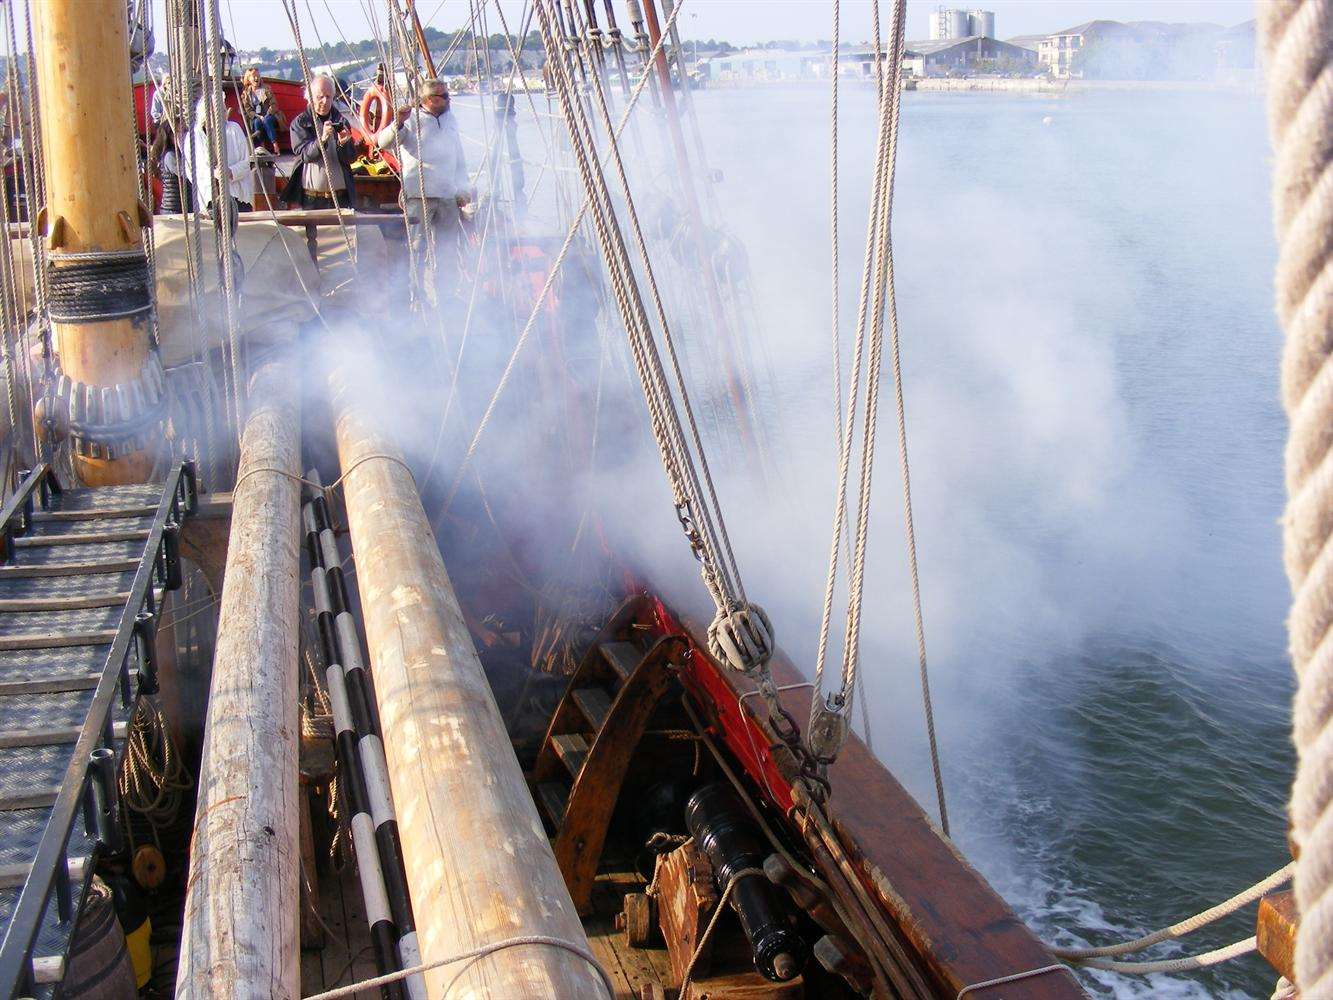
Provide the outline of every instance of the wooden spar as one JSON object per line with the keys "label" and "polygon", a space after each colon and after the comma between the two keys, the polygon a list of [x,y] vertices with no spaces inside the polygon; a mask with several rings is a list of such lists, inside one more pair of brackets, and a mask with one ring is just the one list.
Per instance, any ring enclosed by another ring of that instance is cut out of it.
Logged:
{"label": "wooden spar", "polygon": [[437,73],[420,20],[417,14],[415,6],[415,0],[406,0],[406,12],[410,17],[416,41],[431,79],[436,78]]}
{"label": "wooden spar", "polygon": [[[42,137],[47,185],[44,231],[49,249],[67,252],[138,250],[142,247],[142,219],[137,184],[137,161],[132,130],[127,127],[127,111],[132,101],[128,68],[128,25],[124,0],[45,0],[32,5]],[[76,383],[106,387],[136,382],[149,355],[150,331],[146,316],[74,324],[52,323],[53,344],[63,372]],[[155,455],[149,449],[109,460],[75,456],[75,469],[87,485],[137,483],[149,480]]]}
{"label": "wooden spar", "polygon": [[[698,264],[697,273],[704,290],[726,356],[726,378],[729,394],[736,412],[736,428],[743,444],[758,464],[759,454],[751,421],[751,412],[744,392],[738,353],[734,339],[736,332],[727,321],[707,244],[705,226],[682,129],[666,55],[667,45],[663,46],[656,51],[655,64],[660,83],[668,132],[676,160]],[[661,35],[655,0],[643,0],[651,48],[657,48]]]}
{"label": "wooden spar", "polygon": [[[348,520],[383,737],[422,958],[427,963],[520,936],[547,935],[587,950],[587,939],[559,871],[476,652],[410,473],[374,415],[380,411],[358,380],[361,364],[347,355],[330,377],[330,395]],[[600,977],[583,958],[547,944],[495,950],[466,969],[454,964],[425,973],[429,996],[444,996],[449,983],[461,973],[454,995],[482,998],[594,998],[606,995]]]}
{"label": "wooden spar", "polygon": [[298,875],[298,672],[300,485],[294,477],[300,474],[299,381],[292,361],[277,357],[258,366],[247,395],[254,406],[245,422],[233,508],[207,718],[177,981],[177,998],[260,996],[285,1000],[299,996]]}

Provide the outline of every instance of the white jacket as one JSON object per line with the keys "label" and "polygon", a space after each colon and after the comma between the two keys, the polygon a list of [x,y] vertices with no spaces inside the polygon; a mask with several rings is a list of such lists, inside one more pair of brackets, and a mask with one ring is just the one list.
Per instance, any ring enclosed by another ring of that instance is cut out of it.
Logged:
{"label": "white jacket", "polygon": [[423,195],[428,198],[452,199],[469,189],[470,182],[460,136],[454,115],[448,111],[437,117],[414,108],[412,114],[400,128],[392,122],[375,136],[377,144],[399,156],[402,169],[402,193],[404,198],[419,198]]}
{"label": "white jacket", "polygon": [[[254,187],[253,170],[250,160],[250,148],[245,131],[238,123],[228,119],[224,126],[225,156],[231,179],[228,186],[231,196],[244,203],[251,204],[254,199]],[[197,199],[201,208],[211,201],[212,184],[211,179],[211,144],[201,125],[195,129],[194,140],[195,159],[193,177]]]}

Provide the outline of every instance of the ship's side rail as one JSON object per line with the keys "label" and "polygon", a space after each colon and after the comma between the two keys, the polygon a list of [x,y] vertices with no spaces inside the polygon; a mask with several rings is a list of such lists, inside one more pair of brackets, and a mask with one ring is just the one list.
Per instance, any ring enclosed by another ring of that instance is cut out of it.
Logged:
{"label": "ship's side rail", "polygon": [[[883,924],[912,955],[940,996],[955,996],[972,985],[1021,972],[1048,968],[1052,972],[1022,981],[1021,994],[1034,1000],[1074,1000],[1087,996],[1071,971],[1060,968],[1054,957],[933,823],[887,769],[853,736],[829,774],[833,792],[825,808],[846,865],[835,874],[867,902],[874,922]],[[793,803],[789,772],[773,749],[782,743],[769,726],[751,683],[721,666],[708,654],[700,617],[647,601],[642,623],[652,629],[689,636],[695,651],[680,678],[691,702],[699,708],[704,724],[735,761],[752,794],[773,809],[775,816],[788,816]],[[810,684],[780,649],[770,662],[784,707],[799,719],[808,715]],[[819,849],[834,856],[826,844]]]}
{"label": "ship's side rail", "polygon": [[42,462],[33,470],[20,472],[18,476],[19,482],[0,510],[0,562],[11,562],[15,556],[14,538],[28,533],[32,526],[36,500],[44,511],[48,508],[52,497],[63,492],[50,464]]}
{"label": "ship's side rail", "polygon": [[[181,579],[179,536],[181,522],[199,507],[193,463],[177,463],[166,477],[119,619],[60,785],[49,805],[49,815],[12,911],[0,948],[0,997],[37,994],[41,984],[59,976],[59,970],[34,969],[34,949],[47,918],[51,896],[55,897],[57,923],[63,930],[63,948],[67,950],[78,909],[92,879],[97,851],[118,849],[121,836],[116,787],[125,744],[114,728],[113,713],[128,712],[137,694],[151,694],[157,689],[155,647],[158,592],[177,588]],[[27,475],[0,513],[6,563],[13,563],[14,539],[31,528],[34,520],[33,497],[37,496],[44,506],[59,486],[47,465]],[[80,812],[91,855],[80,864],[71,864],[69,845]],[[131,658],[135,661],[137,681],[132,688]]]}

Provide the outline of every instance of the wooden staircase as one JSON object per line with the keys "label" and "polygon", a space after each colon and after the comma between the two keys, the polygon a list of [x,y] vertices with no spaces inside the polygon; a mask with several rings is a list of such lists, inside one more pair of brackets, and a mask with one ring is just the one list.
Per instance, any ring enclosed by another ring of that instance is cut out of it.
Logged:
{"label": "wooden staircase", "polygon": [[607,832],[629,765],[654,713],[671,687],[674,670],[681,666],[688,646],[682,638],[665,637],[646,648],[634,639],[630,625],[635,609],[631,603],[614,616],[577,667],[553,716],[530,777],[535,799],[555,831],[552,848],[580,916],[591,913],[592,891]]}
{"label": "wooden staircase", "polygon": [[116,780],[135,697],[156,690],[154,646],[159,596],[180,585],[179,526],[197,505],[192,466],[176,465],[163,484],[62,490],[48,465],[25,476],[0,512],[0,927],[0,996],[52,995],[62,977],[70,938],[99,852],[121,846]]}

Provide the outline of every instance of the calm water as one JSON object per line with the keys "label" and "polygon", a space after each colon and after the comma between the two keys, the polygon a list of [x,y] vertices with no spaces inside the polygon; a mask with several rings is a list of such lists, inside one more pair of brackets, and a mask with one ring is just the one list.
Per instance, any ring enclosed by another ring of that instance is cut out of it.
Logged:
{"label": "calm water", "polygon": [[[936,707],[954,835],[967,854],[1042,936],[1062,942],[1102,942],[1165,925],[1230,895],[1285,862],[1283,806],[1292,766],[1288,732],[1291,685],[1282,624],[1289,596],[1280,565],[1281,448],[1286,426],[1276,398],[1280,338],[1270,306],[1274,248],[1268,209],[1268,149],[1260,98],[1228,95],[1118,94],[1054,98],[912,93],[905,98],[894,236],[920,556]],[[761,490],[721,471],[725,504],[752,595],[771,610],[784,647],[811,663],[827,553],[833,482],[829,314],[827,94],[811,89],[703,93],[697,105],[722,217],[749,251],[767,422],[774,429],[775,483]],[[889,418],[879,448],[864,660],[875,749],[933,813],[901,538],[900,480]],[[843,335],[849,339],[863,244],[874,123],[869,93],[842,95]],[[1253,958],[1212,973],[1146,981],[1103,975],[1088,984],[1114,996],[1268,996],[1275,975]],[[657,566],[676,558],[683,586],[697,586],[650,460],[632,534]],[[1200,951],[1253,933],[1249,914],[1191,942]],[[651,152],[637,163],[645,193],[671,173]],[[685,327],[697,359],[710,331]],[[533,129],[524,126],[530,156],[542,158]],[[706,398],[707,365],[692,372]]]}

